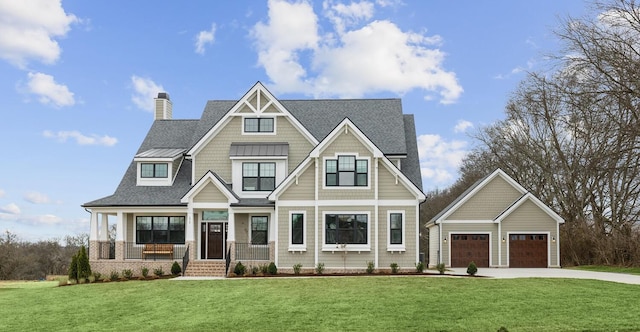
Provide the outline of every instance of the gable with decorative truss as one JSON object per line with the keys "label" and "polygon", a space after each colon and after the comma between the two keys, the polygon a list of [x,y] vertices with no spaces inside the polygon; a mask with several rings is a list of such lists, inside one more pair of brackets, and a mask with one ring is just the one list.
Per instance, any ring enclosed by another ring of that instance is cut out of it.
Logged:
{"label": "gable with decorative truss", "polygon": [[[277,167],[277,173],[288,174],[299,163],[303,160],[311,149],[319,143],[307,130],[259,81],[187,152],[193,162],[192,180],[197,180],[209,170],[214,170],[223,179],[229,183],[238,182],[233,179],[239,177],[237,173],[243,162],[251,162],[255,163],[268,162],[281,163],[282,156],[265,155],[260,153],[268,150],[264,143],[273,146],[280,146],[288,142],[288,155],[284,156],[285,162]],[[239,156],[230,156],[230,148],[232,144],[241,144],[254,147],[255,155],[246,154]]]}

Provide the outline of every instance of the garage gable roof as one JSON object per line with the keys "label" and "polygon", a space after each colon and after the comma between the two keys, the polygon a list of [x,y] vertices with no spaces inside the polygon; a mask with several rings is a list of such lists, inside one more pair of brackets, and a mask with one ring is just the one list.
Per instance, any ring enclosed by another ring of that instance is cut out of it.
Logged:
{"label": "garage gable roof", "polygon": [[430,220],[427,224],[427,226],[433,224],[438,224],[445,220],[459,208],[483,188],[497,177],[501,177],[523,195],[527,193],[528,191],[499,168],[490,174],[479,180],[475,183],[459,196],[444,209]]}
{"label": "garage gable roof", "polygon": [[530,192],[528,192],[522,196],[515,202],[499,215],[496,217],[495,222],[500,223],[508,216],[513,212],[517,210],[524,202],[529,201],[533,202],[537,206],[554,220],[559,223],[564,223],[564,219],[546,205]]}

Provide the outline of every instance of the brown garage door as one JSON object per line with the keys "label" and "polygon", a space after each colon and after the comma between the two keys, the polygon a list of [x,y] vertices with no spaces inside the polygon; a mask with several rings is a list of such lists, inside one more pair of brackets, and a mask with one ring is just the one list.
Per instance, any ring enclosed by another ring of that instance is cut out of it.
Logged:
{"label": "brown garage door", "polygon": [[453,234],[451,237],[451,267],[467,267],[469,263],[473,261],[479,267],[489,267],[489,234]]}
{"label": "brown garage door", "polygon": [[509,266],[516,268],[544,268],[548,267],[547,260],[547,234],[511,234],[509,238]]}

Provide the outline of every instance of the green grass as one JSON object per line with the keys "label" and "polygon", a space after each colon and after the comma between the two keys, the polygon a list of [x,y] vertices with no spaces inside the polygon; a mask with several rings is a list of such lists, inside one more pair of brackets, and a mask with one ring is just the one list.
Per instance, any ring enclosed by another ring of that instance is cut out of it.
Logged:
{"label": "green grass", "polygon": [[0,291],[7,289],[29,289],[50,288],[59,286],[59,281],[0,281]]}
{"label": "green grass", "polygon": [[302,278],[262,278],[198,281],[177,281],[167,280],[115,282],[48,288],[33,287],[21,288],[0,288],[0,331],[40,330],[119,331],[201,331],[218,330],[305,331],[310,330],[341,331],[346,330],[379,331],[495,331],[503,325],[510,331],[639,331],[640,286],[590,280],[554,279],[515,279],[365,276],[358,277]]}
{"label": "green grass", "polygon": [[640,267],[630,267],[610,266],[588,265],[583,266],[569,267],[572,269],[601,272],[607,272],[618,273],[629,274],[640,275]]}

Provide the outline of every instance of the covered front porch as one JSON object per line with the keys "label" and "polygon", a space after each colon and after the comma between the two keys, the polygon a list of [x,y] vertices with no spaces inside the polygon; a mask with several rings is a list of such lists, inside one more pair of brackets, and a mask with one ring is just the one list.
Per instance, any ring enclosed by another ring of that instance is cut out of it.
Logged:
{"label": "covered front porch", "polygon": [[167,273],[175,260],[181,264],[183,273],[189,276],[191,263],[194,275],[224,275],[239,261],[248,266],[259,266],[275,260],[275,227],[274,209],[270,206],[260,206],[214,207],[201,206],[191,207],[157,209],[101,210],[95,209],[91,211],[89,255],[93,270],[105,274],[126,269],[132,270],[134,275],[138,275],[143,267],[150,269],[160,267]]}

